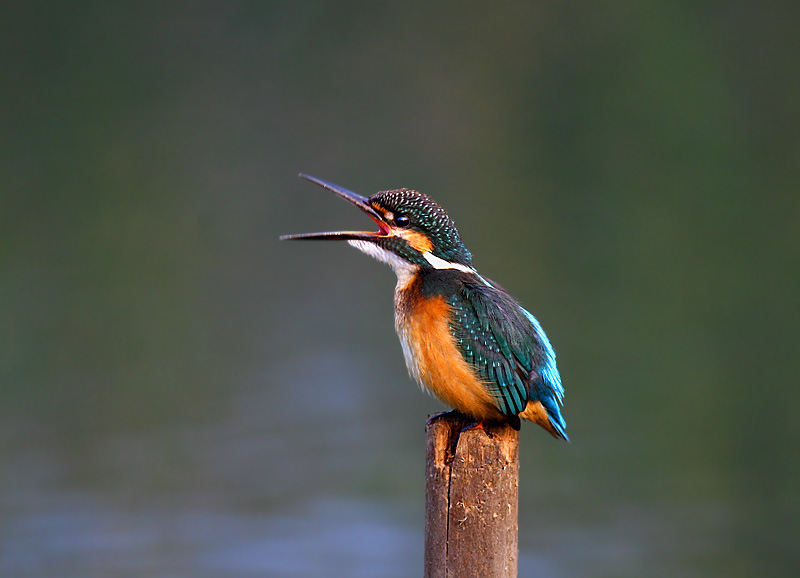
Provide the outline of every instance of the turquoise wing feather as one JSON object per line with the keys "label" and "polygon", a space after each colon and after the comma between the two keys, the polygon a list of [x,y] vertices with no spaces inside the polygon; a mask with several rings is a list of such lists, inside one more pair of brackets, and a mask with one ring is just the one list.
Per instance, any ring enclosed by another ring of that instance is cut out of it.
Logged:
{"label": "turquoise wing feather", "polygon": [[475,282],[463,281],[459,290],[449,296],[449,303],[453,310],[451,330],[464,359],[475,368],[487,386],[499,410],[506,415],[516,415],[524,409],[528,401],[541,401],[556,429],[562,433],[566,425],[561,415],[559,407],[563,396],[563,388],[555,360],[555,353],[538,321],[501,288],[479,277]]}

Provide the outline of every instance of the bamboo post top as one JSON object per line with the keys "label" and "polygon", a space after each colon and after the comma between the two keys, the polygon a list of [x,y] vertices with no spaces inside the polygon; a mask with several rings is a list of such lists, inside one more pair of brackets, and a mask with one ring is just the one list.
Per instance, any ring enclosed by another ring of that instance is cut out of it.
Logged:
{"label": "bamboo post top", "polygon": [[425,578],[515,578],[517,574],[518,542],[518,431],[506,425],[470,427],[472,420],[456,412],[434,415],[427,424],[426,479]]}

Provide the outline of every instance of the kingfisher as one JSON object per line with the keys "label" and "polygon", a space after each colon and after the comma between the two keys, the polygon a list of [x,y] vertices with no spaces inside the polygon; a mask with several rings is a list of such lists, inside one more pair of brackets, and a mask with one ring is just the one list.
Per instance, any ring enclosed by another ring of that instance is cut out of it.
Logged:
{"label": "kingfisher", "polygon": [[365,197],[333,183],[301,173],[300,177],[327,189],[365,212],[377,224],[378,232],[342,231],[284,235],[280,240],[344,240],[357,249],[391,266],[397,277],[394,299],[395,323],[409,373],[420,386],[449,406],[475,420],[476,424],[504,422],[519,430],[521,418],[537,424],[557,438],[569,441],[560,409],[564,392],[553,348],[539,322],[502,287],[478,273],[454,223],[442,207],[427,195],[408,188],[383,191]]}

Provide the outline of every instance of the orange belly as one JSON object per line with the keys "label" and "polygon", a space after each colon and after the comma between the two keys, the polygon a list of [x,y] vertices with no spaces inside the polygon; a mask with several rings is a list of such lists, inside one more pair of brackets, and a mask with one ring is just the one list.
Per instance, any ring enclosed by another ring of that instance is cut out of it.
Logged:
{"label": "orange belly", "polygon": [[396,328],[402,344],[407,366],[412,377],[423,387],[449,406],[477,419],[498,419],[502,417],[497,409],[487,388],[481,381],[476,372],[462,357],[449,328],[450,308],[442,296],[425,298],[415,293],[412,281],[411,287],[399,289],[396,295]]}

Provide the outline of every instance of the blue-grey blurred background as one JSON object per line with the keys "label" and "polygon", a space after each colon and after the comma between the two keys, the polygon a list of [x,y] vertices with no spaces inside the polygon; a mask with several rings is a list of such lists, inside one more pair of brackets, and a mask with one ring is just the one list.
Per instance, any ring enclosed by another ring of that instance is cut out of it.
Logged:
{"label": "blue-grey blurred background", "polygon": [[305,2],[8,2],[0,10],[0,571],[3,577],[169,576],[408,577],[422,573],[425,416],[443,408],[409,381],[393,329],[393,272],[342,244],[280,244],[279,234],[371,226],[362,213],[295,175],[305,171],[365,194],[406,185],[433,195],[455,219],[480,271],[507,287],[541,320],[556,348],[567,393],[565,408],[572,444],[559,443],[537,427],[525,426],[521,438],[520,575],[552,577],[795,576],[800,566],[800,455],[798,363],[800,336],[800,45],[798,4],[731,2]]}

